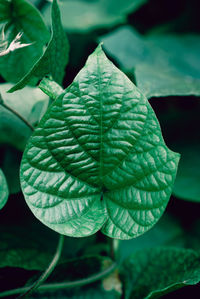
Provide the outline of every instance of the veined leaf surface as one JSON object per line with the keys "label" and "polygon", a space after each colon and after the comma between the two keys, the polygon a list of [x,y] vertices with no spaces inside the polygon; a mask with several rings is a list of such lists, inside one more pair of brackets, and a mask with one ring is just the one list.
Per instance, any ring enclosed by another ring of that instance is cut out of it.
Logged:
{"label": "veined leaf surface", "polygon": [[21,182],[26,201],[36,217],[49,227],[62,234],[77,237],[81,237],[93,234],[101,229],[104,234],[114,238],[125,239],[136,237],[151,228],[161,216],[169,199],[175,177],[179,155],[169,150],[164,143],[158,122],[154,113],[147,100],[129,79],[109,61],[99,46],[89,58],[85,66],[62,95],[57,98],[41,120],[26,148],[21,165]]}

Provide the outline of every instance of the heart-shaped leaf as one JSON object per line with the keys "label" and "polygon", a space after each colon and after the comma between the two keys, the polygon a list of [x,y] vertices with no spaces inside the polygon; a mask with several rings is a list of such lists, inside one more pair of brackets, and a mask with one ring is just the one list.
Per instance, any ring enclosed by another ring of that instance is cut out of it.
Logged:
{"label": "heart-shaped leaf", "polygon": [[26,148],[21,165],[21,182],[26,201],[34,214],[39,219],[46,225],[60,233],[76,237],[81,237],[93,234],[101,229],[103,233],[111,237],[122,239],[127,239],[138,236],[152,227],[162,215],[170,196],[176,172],[179,156],[167,148],[162,137],[159,124],[154,113],[147,100],[129,79],[109,61],[99,46],[89,58],[85,66],[62,95],[57,98],[41,120]]}
{"label": "heart-shaped leaf", "polygon": [[6,203],[8,198],[8,194],[9,195],[7,182],[4,174],[0,168],[0,209],[2,209]]}

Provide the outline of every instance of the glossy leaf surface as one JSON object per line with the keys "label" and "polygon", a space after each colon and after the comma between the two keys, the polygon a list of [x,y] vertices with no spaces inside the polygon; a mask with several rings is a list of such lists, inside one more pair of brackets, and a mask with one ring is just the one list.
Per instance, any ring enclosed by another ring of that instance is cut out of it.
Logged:
{"label": "glossy leaf surface", "polygon": [[52,25],[52,31],[51,38],[44,52],[30,70],[14,87],[10,89],[10,92],[13,92],[24,87],[34,78],[38,80],[43,78],[46,75],[51,75],[54,80],[58,83],[61,84],[64,76],[65,70],[68,60],[69,44],[61,23],[60,14],[59,8],[57,4],[57,0],[53,0],[51,15]]}
{"label": "glossy leaf surface", "polygon": [[126,239],[136,237],[151,228],[161,216],[169,199],[175,177],[179,156],[167,148],[163,140],[158,122],[154,113],[147,100],[129,79],[109,61],[99,46],[89,58],[85,66],[66,90],[65,94],[58,97],[47,112],[36,129],[25,151],[21,166],[21,182],[26,201],[36,217],[49,227],[62,234],[77,237],[81,237],[93,234],[101,229],[103,233],[113,238]]}
{"label": "glossy leaf surface", "polygon": [[7,201],[9,193],[8,191],[8,187],[6,179],[4,174],[2,170],[0,168],[0,209],[2,209],[5,205]]}
{"label": "glossy leaf surface", "polygon": [[124,263],[122,271],[122,277],[125,284],[125,298],[143,299],[158,298],[169,292],[187,285],[192,285],[197,284],[200,280],[200,267],[199,254],[192,250],[187,249],[167,248],[156,248],[137,252],[130,256]]}
{"label": "glossy leaf surface", "polygon": [[125,26],[99,39],[104,42],[105,49],[115,58],[123,69],[131,74],[135,75],[137,85],[147,98],[173,95],[200,95],[200,63],[199,59],[200,43],[200,39],[198,35],[152,35],[144,37],[130,27]]}
{"label": "glossy leaf surface", "polygon": [[1,29],[3,30],[4,25],[5,41],[9,44],[14,40],[18,33],[22,33],[21,42],[27,44],[31,43],[31,45],[15,50],[4,56],[0,57],[0,73],[7,81],[14,82],[18,81],[26,74],[42,53],[44,44],[49,41],[49,33],[38,10],[27,1],[23,0],[16,0],[10,1],[0,0],[0,22],[2,26]]}
{"label": "glossy leaf surface", "polygon": [[[128,14],[133,12],[137,10],[141,6],[147,2],[147,0],[116,0],[97,0],[93,1],[73,0],[69,0],[67,1],[60,1],[60,6],[62,17],[63,26],[69,31],[76,32],[86,32],[97,29],[102,28],[107,28],[121,23],[125,23]],[[48,8],[44,14],[46,20],[50,20],[50,13]]]}

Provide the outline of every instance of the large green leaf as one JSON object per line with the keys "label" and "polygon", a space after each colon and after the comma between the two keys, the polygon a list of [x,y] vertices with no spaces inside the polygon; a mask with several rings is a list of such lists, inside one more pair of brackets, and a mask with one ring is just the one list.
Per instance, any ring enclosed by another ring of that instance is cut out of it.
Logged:
{"label": "large green leaf", "polygon": [[172,95],[200,95],[200,62],[199,58],[200,44],[200,37],[197,35],[184,35],[180,36],[176,35],[153,35],[145,37],[140,35],[130,27],[126,26],[116,30],[116,31],[101,38],[103,40],[105,48],[120,64],[122,68],[130,73],[134,73],[137,85],[148,98]]}
{"label": "large green leaf", "polygon": [[177,147],[180,149],[182,156],[180,164],[180,168],[178,170],[177,176],[173,190],[174,195],[180,198],[191,201],[200,202],[200,170],[199,168],[200,158],[199,156],[200,148],[199,144],[193,144],[189,143],[191,144]]}
{"label": "large green leaf", "polygon": [[6,203],[8,198],[8,194],[9,195],[7,182],[4,174],[2,170],[0,168],[0,209],[2,209]]}
{"label": "large green leaf", "polygon": [[28,84],[34,77],[38,80],[41,79],[46,75],[51,75],[54,80],[58,83],[61,84],[64,77],[65,72],[65,68],[68,62],[69,44],[61,23],[60,14],[59,8],[57,4],[57,0],[53,0],[51,15],[52,23],[52,31],[51,38],[44,52],[26,75],[12,88],[8,91],[12,92],[22,88]]}
{"label": "large green leaf", "polygon": [[26,201],[35,216],[48,226],[60,233],[76,237],[81,237],[93,234],[101,229],[104,234],[114,238],[125,239],[136,237],[151,228],[161,216],[168,202],[175,177],[179,156],[167,148],[162,137],[159,124],[154,113],[147,100],[129,79],[109,61],[99,46],[89,58],[85,66],[66,90],[64,94],[57,98],[47,112],[36,129],[26,148],[21,165],[21,182]]}
{"label": "large green leaf", "polygon": [[194,251],[187,249],[181,249],[164,247],[162,248],[156,248],[137,252],[132,255],[125,262],[122,271],[122,275],[125,285],[125,298],[143,299],[158,298],[164,294],[184,286],[197,284],[200,280],[200,260],[199,255]]}
{"label": "large green leaf", "polygon": [[[68,0],[60,2],[60,6],[62,15],[62,19],[64,27],[69,31],[76,32],[85,32],[101,28],[107,28],[115,25],[121,23],[125,23],[127,18],[128,14],[135,11],[148,0],[116,0],[97,0],[93,1],[73,0]],[[48,21],[50,18],[50,12],[47,7],[44,14],[46,20]]]}
{"label": "large green leaf", "polygon": [[49,33],[38,10],[28,2],[24,0],[14,0],[10,1],[0,0],[0,22],[5,28],[5,35],[6,41],[10,44],[14,39],[19,32],[23,33],[21,40],[21,42],[27,44],[32,43],[31,45],[14,51],[4,56],[0,57],[0,73],[7,81],[16,82],[18,81],[26,74],[42,53],[43,47],[48,41],[49,37]]}

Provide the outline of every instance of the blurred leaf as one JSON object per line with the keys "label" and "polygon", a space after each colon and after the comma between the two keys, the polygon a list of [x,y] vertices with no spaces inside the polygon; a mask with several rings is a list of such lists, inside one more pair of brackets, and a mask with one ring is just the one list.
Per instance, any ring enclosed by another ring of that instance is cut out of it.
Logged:
{"label": "blurred leaf", "polygon": [[7,93],[8,89],[12,88],[14,84],[5,83],[4,84],[0,84],[0,91],[2,95],[5,104],[10,107],[16,111],[31,124],[34,125],[38,123],[43,115],[46,111],[48,106],[49,101],[49,97],[42,92],[39,88],[26,86],[23,90],[16,91],[15,93],[11,94]]}
{"label": "blurred leaf", "polygon": [[[98,0],[94,1],[72,0],[69,0],[60,2],[60,6],[62,17],[63,26],[69,31],[76,32],[85,32],[101,28],[108,28],[121,23],[125,23],[127,19],[127,15],[135,11],[147,2],[147,0],[116,0]],[[44,14],[45,19],[49,22],[50,16],[50,12],[47,7]]]}
{"label": "blurred leaf", "polygon": [[[12,226],[8,227],[1,226],[0,230],[1,234],[0,251],[0,268],[7,267],[18,267],[30,270],[44,270],[51,260],[53,255],[52,251],[53,247],[50,251],[45,247],[41,246],[40,235],[38,235],[38,240],[35,238],[31,238],[32,233],[27,230],[28,226],[24,228],[16,225],[16,227]],[[56,248],[56,243],[51,246]]]}
{"label": "blurred leaf", "polygon": [[128,241],[124,240],[120,241],[119,246],[119,256],[121,260],[125,260],[123,259],[126,258],[131,254],[136,251],[145,249],[149,248],[153,248],[159,246],[167,245],[171,246],[173,245],[180,246],[184,246],[184,240],[182,239],[183,231],[183,230],[178,222],[167,214],[165,214],[153,228],[149,231],[143,235],[138,237],[137,239],[128,240]]}
{"label": "blurred leaf", "polygon": [[[29,270],[44,270],[52,259],[55,252],[59,236],[57,233],[55,233],[39,223],[40,222],[29,221],[25,221],[21,224],[14,225],[7,225],[1,224],[0,229],[1,240],[0,245],[0,268],[7,267],[18,267],[23,268]],[[66,237],[65,239],[62,257],[61,258],[60,263],[69,259],[75,258],[81,254],[84,254],[84,248],[94,242],[94,238],[82,238],[84,239],[68,238]],[[69,275],[66,271],[64,275]],[[7,216],[9,213],[7,210]]]}
{"label": "blurred leaf", "polygon": [[124,70],[135,74],[137,86],[148,98],[172,95],[200,95],[200,61],[199,57],[200,47],[200,36],[196,35],[153,35],[145,37],[140,35],[130,27],[126,26],[119,29],[101,38],[104,43],[105,48],[118,62]]}
{"label": "blurred leaf", "polygon": [[5,205],[8,199],[8,196],[9,194],[7,182],[4,174],[2,170],[0,168],[0,209],[2,209]]}
{"label": "blurred leaf", "polygon": [[4,56],[0,57],[0,73],[6,81],[17,82],[26,74],[42,53],[43,47],[49,38],[49,33],[38,10],[28,2],[24,0],[6,1],[8,0],[0,0],[0,20],[1,26],[5,28],[5,40],[9,45],[20,32],[23,34],[20,42],[27,44],[32,43],[31,45],[14,51]]}
{"label": "blurred leaf", "polygon": [[180,146],[178,147],[181,153],[181,158],[173,190],[173,194],[177,197],[183,199],[191,201],[200,202],[200,149],[200,145],[198,144],[193,144],[191,143],[186,145]]}
{"label": "blurred leaf", "polygon": [[51,14],[52,24],[52,31],[51,38],[43,54],[37,61],[30,71],[12,88],[8,92],[12,92],[22,88],[27,85],[32,78],[37,78],[37,80],[42,79],[46,75],[51,75],[54,80],[59,84],[61,84],[64,77],[65,72],[65,68],[68,62],[68,58],[69,46],[68,40],[62,26],[60,18],[60,13],[59,8],[57,4],[57,0],[54,0],[52,6]]}
{"label": "blurred leaf", "polygon": [[200,280],[200,256],[194,250],[163,247],[164,248],[157,248],[140,251],[133,254],[124,262],[122,270],[122,279],[125,285],[125,298],[143,299],[158,298],[167,293],[184,286],[197,284]]}
{"label": "blurred leaf", "polygon": [[0,159],[1,163],[1,167],[4,173],[7,180],[7,183],[9,188],[9,192],[10,194],[17,193],[21,190],[19,176],[19,170],[21,159],[21,152],[17,151],[15,148],[6,146],[6,148],[4,148],[4,151],[1,147],[1,155]]}
{"label": "blurred leaf", "polygon": [[7,144],[12,146],[21,151],[23,151],[25,147],[26,143],[32,132],[31,128],[24,123],[20,118],[0,104],[0,144]]}

